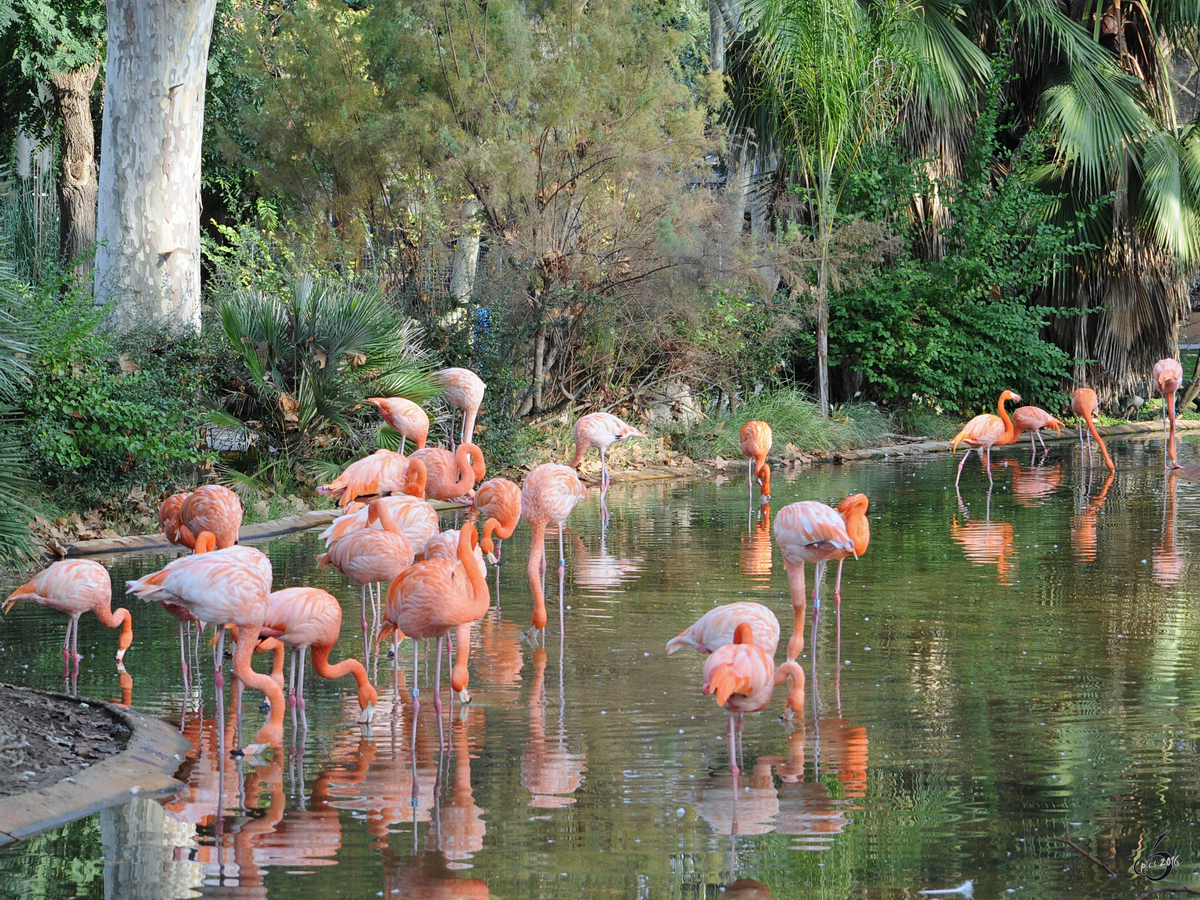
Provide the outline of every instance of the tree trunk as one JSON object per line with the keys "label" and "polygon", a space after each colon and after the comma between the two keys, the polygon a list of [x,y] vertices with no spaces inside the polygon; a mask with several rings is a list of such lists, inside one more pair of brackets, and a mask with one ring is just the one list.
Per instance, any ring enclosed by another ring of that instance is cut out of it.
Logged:
{"label": "tree trunk", "polygon": [[58,188],[60,211],[60,259],[65,266],[78,258],[75,268],[76,279],[81,283],[88,281],[92,267],[91,260],[87,257],[96,238],[96,212],[98,189],[96,174],[93,121],[91,114],[90,95],[98,75],[99,63],[95,62],[90,66],[51,76],[50,83],[62,125],[62,162]]}
{"label": "tree trunk", "polygon": [[817,330],[816,342],[817,346],[818,396],[821,417],[829,418],[830,410],[829,374],[828,367],[828,283],[827,270],[831,229],[827,224],[827,217],[821,214],[819,230],[819,254],[818,279],[816,296]]}
{"label": "tree trunk", "polygon": [[95,290],[98,298],[117,297],[111,324],[118,329],[149,322],[164,322],[176,327],[200,329],[200,172],[207,61],[216,0],[107,0],[108,40],[100,176]]}
{"label": "tree trunk", "polygon": [[[475,283],[480,247],[480,234],[467,230],[456,240],[452,266],[450,292],[452,300],[456,305],[465,305],[470,301]],[[464,223],[468,228],[476,213],[482,208],[478,200],[471,199],[464,202],[462,210]]]}
{"label": "tree trunk", "polygon": [[709,0],[710,38],[710,67],[713,72],[723,73],[725,64],[725,48],[724,17],[719,0]]}

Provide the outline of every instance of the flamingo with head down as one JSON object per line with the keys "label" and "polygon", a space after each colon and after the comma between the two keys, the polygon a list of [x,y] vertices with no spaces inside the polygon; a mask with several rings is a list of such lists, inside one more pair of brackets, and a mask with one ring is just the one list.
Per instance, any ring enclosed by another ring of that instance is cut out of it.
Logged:
{"label": "flamingo with head down", "polygon": [[1168,430],[1168,416],[1169,418],[1169,437],[1166,449],[1165,468],[1182,468],[1177,464],[1175,441],[1175,395],[1182,383],[1183,373],[1181,364],[1173,358],[1164,358],[1154,365],[1153,374],[1157,388],[1165,400],[1163,412],[1164,431]]}
{"label": "flamingo with head down", "polygon": [[[1098,432],[1093,421],[1093,416],[1098,406],[1098,399],[1094,389],[1082,387],[1074,391],[1071,402],[1071,408],[1074,414],[1080,418],[1080,441],[1082,446],[1083,438],[1083,428],[1085,423],[1091,436],[1099,446],[1107,467],[1111,473],[1115,468],[1104,442]],[[1092,458],[1090,441],[1088,447],[1088,463],[1090,468]]]}
{"label": "flamingo with head down", "polygon": [[760,499],[764,504],[770,500],[770,466],[765,460],[772,446],[772,430],[766,422],[756,420],[745,423],[741,428],[739,434],[739,441],[742,452],[748,458],[749,464],[748,480],[752,499],[753,481],[756,476],[760,487]]}
{"label": "flamingo with head down", "polygon": [[469,501],[473,493],[474,484],[486,475],[486,464],[482,451],[475,444],[467,442],[459,445],[454,454],[442,448],[425,448],[414,452],[410,458],[410,464],[421,462],[427,471],[425,494],[426,499],[447,501],[458,500]]}

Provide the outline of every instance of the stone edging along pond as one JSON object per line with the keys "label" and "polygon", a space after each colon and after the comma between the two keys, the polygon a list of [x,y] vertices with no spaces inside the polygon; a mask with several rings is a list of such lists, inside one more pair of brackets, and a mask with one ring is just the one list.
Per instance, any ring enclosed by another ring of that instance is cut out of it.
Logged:
{"label": "stone edging along pond", "polygon": [[[63,544],[69,558],[171,549],[163,534],[131,535]],[[271,521],[242,527],[239,536],[240,543],[252,543],[327,524],[339,514],[336,509],[311,511]],[[947,440],[931,440],[869,448],[825,452],[814,456],[813,464],[905,456],[949,451],[950,445]],[[613,482],[634,482],[711,476],[721,471],[706,463],[693,462],[687,465],[666,465],[611,471]],[[1097,428],[1103,437],[1146,434],[1164,431],[1162,424],[1157,422],[1131,423]],[[1043,435],[1045,442],[1076,440],[1075,432],[1065,427],[1061,436]],[[1200,430],[1200,421],[1177,420],[1176,426],[1179,431]],[[438,510],[463,508],[462,504],[438,501],[430,502]],[[589,485],[598,485],[598,477],[582,476]],[[781,462],[778,458],[772,457],[771,462]],[[742,460],[729,460],[735,465]]]}
{"label": "stone edging along pond", "polygon": [[[89,707],[103,709],[131,731],[125,747],[118,753],[75,771],[70,777],[44,788],[0,799],[0,848],[142,794],[176,791],[183,785],[173,777],[192,744],[166,723],[102,701],[45,691],[36,693],[71,704],[86,703]],[[31,690],[1,684],[0,690]]]}

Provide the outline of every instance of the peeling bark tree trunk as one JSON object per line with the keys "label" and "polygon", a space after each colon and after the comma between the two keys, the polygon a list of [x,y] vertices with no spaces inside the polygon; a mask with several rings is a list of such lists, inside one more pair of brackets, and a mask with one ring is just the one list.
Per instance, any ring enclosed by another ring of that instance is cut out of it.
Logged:
{"label": "peeling bark tree trunk", "polygon": [[[90,66],[51,76],[51,88],[62,124],[62,163],[58,189],[60,209],[60,260],[66,264],[88,252],[96,239],[96,212],[98,189],[96,173],[93,121],[91,114],[90,95],[98,75],[99,65],[98,61]],[[82,283],[87,282],[92,266],[91,259],[81,258],[75,268],[76,279]]]}
{"label": "peeling bark tree trunk", "polygon": [[724,17],[719,0],[709,0],[710,36],[710,67],[713,72],[723,73],[725,65],[725,50]]}
{"label": "peeling bark tree trunk", "polygon": [[107,0],[108,38],[97,235],[103,243],[96,252],[96,297],[117,297],[111,325],[120,328],[153,321],[200,329],[200,169],[207,61],[216,0]]}
{"label": "peeling bark tree trunk", "polygon": [[[480,249],[480,235],[467,230],[456,240],[452,269],[450,292],[453,302],[458,305],[464,305],[469,302],[473,293]],[[481,208],[479,201],[472,199],[463,203],[463,220],[469,222]]]}

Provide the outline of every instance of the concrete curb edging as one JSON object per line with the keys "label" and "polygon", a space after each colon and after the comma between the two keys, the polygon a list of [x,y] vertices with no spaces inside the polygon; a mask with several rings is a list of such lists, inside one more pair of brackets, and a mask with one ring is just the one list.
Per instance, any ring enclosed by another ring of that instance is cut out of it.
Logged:
{"label": "concrete curb edging", "polygon": [[[129,535],[63,544],[68,558],[160,550],[168,551],[173,549],[162,533],[147,535]],[[239,542],[248,544],[331,523],[342,511],[335,509],[309,511],[266,522],[243,526],[239,531]],[[438,510],[465,508],[463,504],[435,500],[427,502]]]}
{"label": "concrete curb edging", "polygon": [[[46,691],[34,692],[75,704],[83,702],[94,708],[102,708],[131,730],[125,750],[77,771],[71,778],[38,790],[0,799],[0,848],[142,794],[177,791],[183,784],[173,777],[191,744],[166,723],[102,701]],[[14,685],[0,684],[0,690],[32,690]]]}

